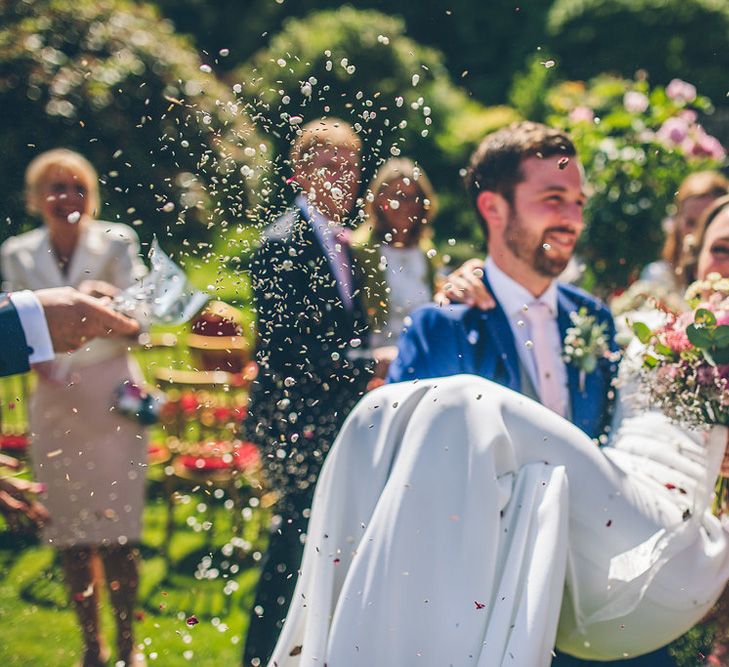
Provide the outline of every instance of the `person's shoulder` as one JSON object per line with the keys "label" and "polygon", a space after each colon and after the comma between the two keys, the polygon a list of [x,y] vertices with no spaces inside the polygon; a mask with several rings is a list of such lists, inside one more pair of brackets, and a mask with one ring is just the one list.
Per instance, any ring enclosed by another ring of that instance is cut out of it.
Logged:
{"label": "person's shoulder", "polygon": [[295,208],[286,211],[262,229],[258,240],[251,255],[249,264],[254,265],[257,261],[267,260],[274,257],[288,254],[289,249],[296,246],[295,234],[300,218],[299,212]]}
{"label": "person's shoulder", "polygon": [[0,254],[4,256],[9,256],[19,251],[26,250],[32,251],[38,248],[46,237],[47,233],[45,227],[39,227],[29,231],[10,237],[3,242],[0,246]]}
{"label": "person's shoulder", "polygon": [[288,210],[261,231],[258,239],[250,253],[244,261],[245,267],[254,277],[260,275],[268,275],[274,267],[284,267],[293,268],[293,263],[299,253],[295,237],[295,233],[300,217],[296,210]]}
{"label": "person's shoulder", "polygon": [[101,220],[94,220],[89,222],[89,232],[99,238],[104,238],[111,244],[132,245],[139,245],[139,239],[135,230],[131,227],[123,223],[105,221]]}
{"label": "person's shoulder", "polygon": [[462,304],[453,304],[441,305],[434,303],[429,303],[414,310],[410,315],[413,325],[426,329],[432,329],[441,326],[448,326],[462,321],[473,307]]}
{"label": "person's shoulder", "polygon": [[557,288],[574,302],[578,308],[584,307],[591,311],[601,313],[610,316],[610,311],[606,304],[597,297],[589,293],[583,289],[571,284],[564,283],[560,283]]}
{"label": "person's shoulder", "polygon": [[292,242],[297,223],[301,217],[298,209],[289,209],[264,228],[261,235],[262,245],[284,245]]}
{"label": "person's shoulder", "polygon": [[670,265],[667,261],[661,259],[647,264],[642,270],[640,274],[640,280],[660,282],[671,281],[675,281],[675,274]]}

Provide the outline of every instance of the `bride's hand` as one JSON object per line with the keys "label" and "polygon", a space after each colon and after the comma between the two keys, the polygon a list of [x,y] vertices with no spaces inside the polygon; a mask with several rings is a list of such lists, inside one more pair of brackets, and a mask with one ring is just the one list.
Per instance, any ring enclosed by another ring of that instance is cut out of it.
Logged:
{"label": "bride's hand", "polygon": [[494,298],[487,289],[483,281],[483,260],[475,258],[467,261],[460,267],[446,277],[443,284],[434,297],[435,303],[442,306],[451,303],[463,303],[484,310],[491,310],[496,306]]}

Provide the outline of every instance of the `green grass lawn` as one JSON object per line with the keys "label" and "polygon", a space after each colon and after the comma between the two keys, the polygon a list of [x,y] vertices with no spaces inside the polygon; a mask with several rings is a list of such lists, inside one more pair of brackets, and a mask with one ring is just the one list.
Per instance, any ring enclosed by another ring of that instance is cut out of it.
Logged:
{"label": "green grass lawn", "polygon": [[[199,490],[183,494],[175,509],[175,531],[169,547],[170,567],[163,556],[166,503],[162,497],[150,497],[145,508],[140,593],[135,641],[143,646],[149,663],[172,667],[191,664],[215,667],[240,664],[243,637],[258,575],[253,556],[265,547],[263,524],[267,515],[263,510],[247,510],[243,539],[250,544],[240,556],[226,546],[231,535],[230,511],[223,506],[223,500]],[[81,656],[81,642],[73,611],[69,605],[54,550],[0,532],[0,626],[3,630],[0,645],[0,665],[72,667]],[[103,621],[105,634],[113,645],[113,621],[105,599]],[[185,619],[194,614],[200,623],[190,628]]]}

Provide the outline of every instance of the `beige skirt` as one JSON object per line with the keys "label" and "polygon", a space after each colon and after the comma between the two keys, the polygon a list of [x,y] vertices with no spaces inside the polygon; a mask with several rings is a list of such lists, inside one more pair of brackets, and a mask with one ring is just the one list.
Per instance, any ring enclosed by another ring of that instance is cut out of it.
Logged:
{"label": "beige skirt", "polygon": [[141,519],[144,501],[147,448],[146,430],[134,421],[118,415],[112,410],[114,390],[125,380],[140,381],[141,373],[135,361],[124,355],[70,371],[66,377],[50,380],[40,377],[30,404],[30,424],[32,436],[31,456],[35,478],[47,486],[41,499],[50,512],[51,522],[44,528],[43,537],[49,544],[62,548],[77,545],[112,545],[138,542],[141,534]]}

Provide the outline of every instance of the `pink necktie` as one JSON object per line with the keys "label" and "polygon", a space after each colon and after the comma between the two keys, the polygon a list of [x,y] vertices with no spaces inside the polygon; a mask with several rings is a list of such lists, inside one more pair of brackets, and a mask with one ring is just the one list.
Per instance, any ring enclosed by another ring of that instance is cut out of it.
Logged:
{"label": "pink necktie", "polygon": [[542,404],[562,416],[566,416],[566,407],[564,403],[563,389],[560,385],[560,375],[556,363],[562,363],[560,359],[550,347],[546,333],[549,326],[554,326],[552,315],[548,306],[540,301],[534,301],[528,305],[525,316],[530,321],[530,335],[539,384],[538,391]]}

